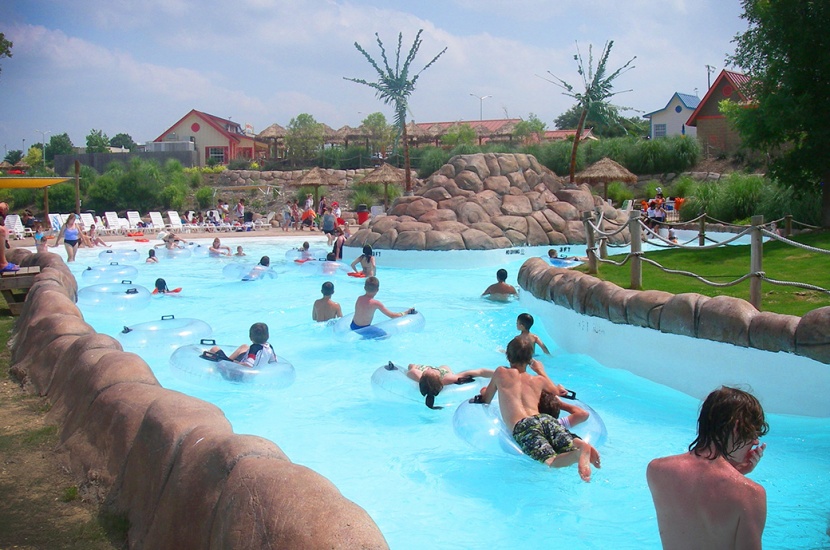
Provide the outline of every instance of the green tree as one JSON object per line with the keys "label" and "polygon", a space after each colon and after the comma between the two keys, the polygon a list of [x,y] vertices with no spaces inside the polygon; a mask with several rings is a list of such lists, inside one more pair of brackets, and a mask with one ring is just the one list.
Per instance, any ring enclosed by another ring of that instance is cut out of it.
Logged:
{"label": "green tree", "polygon": [[372,154],[378,152],[385,154],[389,145],[394,138],[396,130],[389,125],[385,116],[379,112],[369,114],[362,122],[362,125],[369,135]]}
{"label": "green tree", "polygon": [[20,161],[23,157],[23,150],[9,150],[5,156],[4,160],[11,164],[15,164]]}
{"label": "green tree", "polygon": [[314,158],[322,146],[324,141],[324,130],[323,125],[317,122],[311,114],[303,113],[291,119],[287,127],[286,137],[287,155],[293,162],[297,161],[306,162]]}
{"label": "green tree", "polygon": [[[586,117],[583,128],[592,128],[592,133],[598,137],[606,138],[621,137],[628,135],[643,137],[648,134],[648,121],[637,116],[628,118],[624,117],[620,114],[620,109],[614,106],[608,106],[607,116],[596,113],[596,109],[592,109]],[[580,105],[574,105],[554,120],[555,127],[562,130],[576,128],[581,114],[581,109]]]}
{"label": "green tree", "polygon": [[108,141],[111,147],[122,147],[132,151],[137,147],[137,145],[129,134],[123,133],[118,133]]}
{"label": "green tree", "polygon": [[446,51],[446,47],[419,71],[410,78],[410,66],[416,56],[422,42],[420,37],[424,29],[420,29],[403,63],[401,63],[402,33],[399,32],[394,71],[389,64],[385,48],[378,34],[375,33],[376,41],[380,49],[384,67],[383,70],[367,51],[355,41],[354,47],[361,53],[377,72],[378,78],[377,82],[369,82],[363,79],[349,78],[343,77],[347,80],[368,86],[374,89],[376,93],[376,97],[388,105],[393,105],[395,116],[395,125],[403,142],[405,177],[405,188],[406,194],[411,194],[412,190],[408,139],[406,125],[406,115],[410,95],[414,92],[416,82],[421,74],[441,57]]}
{"label": "green tree", "polygon": [[86,153],[105,153],[109,152],[109,139],[105,133],[101,130],[92,129],[86,137]]}
{"label": "green tree", "polygon": [[595,70],[593,64],[592,46],[589,44],[589,51],[587,68],[577,44],[577,53],[574,57],[578,67],[578,73],[582,79],[584,92],[577,92],[572,85],[547,71],[554,78],[552,82],[564,90],[563,94],[576,100],[581,111],[573,142],[569,174],[570,182],[574,182],[575,171],[578,147],[584,124],[589,112],[593,113],[599,119],[610,118],[613,106],[607,102],[610,98],[622,92],[613,92],[613,81],[625,72],[632,68],[631,63],[637,58],[635,56],[615,71],[608,73],[607,64],[609,55],[613,45],[613,40],[605,43]]}
{"label": "green tree", "polygon": [[37,144],[37,146],[32,146],[28,151],[24,159],[27,164],[32,167],[36,167],[40,166],[43,162],[43,155],[41,149],[41,144]]}
{"label": "green tree", "polygon": [[72,142],[67,133],[60,134],[51,136],[46,148],[45,154],[47,162],[53,161],[56,155],[72,154],[74,147]]}
{"label": "green tree", "polygon": [[442,144],[453,148],[459,145],[475,145],[477,139],[477,135],[474,129],[469,124],[463,123],[465,124],[456,124],[449,128],[446,133],[442,136],[441,140]]}
{"label": "green tree", "polygon": [[524,143],[540,142],[546,130],[546,124],[537,117],[534,113],[530,113],[527,119],[523,119],[518,123],[516,125],[513,131],[513,135],[518,139]]}
{"label": "green tree", "polygon": [[[13,43],[5,38],[4,33],[0,32],[0,59],[12,57],[11,48],[12,50]],[[1,66],[0,70],[2,70]]]}
{"label": "green tree", "polygon": [[733,106],[721,105],[728,119],[735,125],[745,145],[773,156],[769,172],[783,184],[795,187],[821,188],[822,202],[821,225],[830,228],[830,111],[827,107],[830,82],[830,4],[825,1],[795,0],[787,2],[771,2],[767,0],[742,0],[743,17],[748,23],[748,29],[735,37],[736,51],[727,61],[743,69],[750,79],[746,92],[752,103],[752,108],[737,104]]}

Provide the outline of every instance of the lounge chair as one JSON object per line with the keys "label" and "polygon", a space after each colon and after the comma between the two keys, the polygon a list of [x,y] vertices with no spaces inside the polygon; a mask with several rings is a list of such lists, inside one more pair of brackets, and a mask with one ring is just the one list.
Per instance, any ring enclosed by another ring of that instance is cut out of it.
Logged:
{"label": "lounge chair", "polygon": [[25,228],[19,215],[15,214],[10,214],[5,217],[5,226],[14,239],[21,239],[27,236],[33,235],[32,229]]}
{"label": "lounge chair", "polygon": [[[126,234],[126,231],[123,227],[121,223],[122,218],[118,217],[116,212],[105,212],[105,218],[107,226],[112,234]],[[127,229],[129,226],[127,221],[127,223]]]}
{"label": "lounge chair", "polygon": [[171,229],[170,225],[165,223],[161,213],[156,211],[157,212],[149,212],[148,216],[149,215],[153,229],[158,232]]}
{"label": "lounge chair", "polygon": [[57,213],[49,214],[49,221],[52,229],[55,233],[59,232],[63,225],[64,221],[61,214]]}
{"label": "lounge chair", "polygon": [[181,233],[185,232],[189,232],[190,228],[182,224],[181,218],[177,211],[168,211],[167,214],[169,222],[171,229],[177,232]]}
{"label": "lounge chair", "polygon": [[127,219],[129,223],[129,227],[131,231],[150,232],[157,231],[159,230],[152,227],[146,227],[138,211],[127,211]]}

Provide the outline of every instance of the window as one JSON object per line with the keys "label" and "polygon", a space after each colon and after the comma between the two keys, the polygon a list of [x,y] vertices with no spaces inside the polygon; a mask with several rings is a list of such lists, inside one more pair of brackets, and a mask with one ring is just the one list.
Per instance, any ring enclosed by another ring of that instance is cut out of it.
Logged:
{"label": "window", "polygon": [[221,164],[225,164],[226,160],[225,156],[227,148],[223,147],[207,147],[207,161],[213,160]]}
{"label": "window", "polygon": [[653,137],[656,138],[666,137],[666,124],[655,124],[654,127],[654,133]]}

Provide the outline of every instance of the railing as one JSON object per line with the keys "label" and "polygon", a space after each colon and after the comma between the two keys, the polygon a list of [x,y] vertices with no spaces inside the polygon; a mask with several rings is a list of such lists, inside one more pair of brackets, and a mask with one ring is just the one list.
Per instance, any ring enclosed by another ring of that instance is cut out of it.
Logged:
{"label": "railing", "polygon": [[[597,274],[600,262],[621,267],[631,261],[630,289],[642,289],[642,264],[647,263],[667,273],[691,277],[709,286],[723,288],[734,286],[750,279],[750,302],[757,310],[761,308],[762,282],[775,285],[796,287],[830,294],[830,290],[806,283],[768,278],[763,270],[763,238],[766,237],[800,249],[820,254],[830,255],[830,250],[813,247],[789,239],[794,223],[808,229],[820,228],[796,221],[790,215],[765,224],[763,216],[752,216],[750,226],[741,226],[714,219],[704,214],[684,224],[661,223],[661,227],[675,227],[698,223],[698,235],[683,243],[676,243],[664,237],[644,223],[638,211],[631,211],[628,224],[618,224],[610,220],[606,222],[620,226],[612,232],[600,230],[604,219],[601,213],[598,221],[594,222],[594,214],[590,212],[583,213],[583,222],[586,232],[589,273]],[[727,245],[747,235],[751,238],[749,272],[731,281],[720,283],[708,280],[697,274],[687,271],[670,269],[643,255],[642,249],[643,235],[654,246],[699,251]],[[629,229],[631,242],[630,251],[621,261],[608,260],[607,247],[609,238],[625,230]],[[707,220],[716,223],[739,230],[734,236],[724,241],[717,241],[706,236],[706,226]],[[783,236],[779,231],[778,225],[784,222]],[[688,246],[697,239],[697,246]],[[596,244],[599,240],[599,254]]]}

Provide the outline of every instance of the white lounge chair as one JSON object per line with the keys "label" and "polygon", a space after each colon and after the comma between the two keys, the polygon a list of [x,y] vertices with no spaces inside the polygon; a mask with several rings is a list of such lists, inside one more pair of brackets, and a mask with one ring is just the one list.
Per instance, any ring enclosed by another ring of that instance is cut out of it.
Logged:
{"label": "white lounge chair", "polygon": [[5,226],[14,239],[20,239],[33,234],[30,229],[25,228],[19,215],[17,214],[10,214],[5,217]]}
{"label": "white lounge chair", "polygon": [[129,227],[131,231],[151,232],[159,230],[152,227],[142,227],[143,221],[140,215],[137,211],[127,211],[127,219],[129,223]]}
{"label": "white lounge chair", "polygon": [[79,215],[80,223],[84,230],[89,230],[92,225],[96,225],[96,229],[99,229],[92,214],[86,212]]}
{"label": "white lounge chair", "polygon": [[189,232],[189,227],[183,226],[181,218],[177,211],[168,211],[167,213],[169,224],[172,230],[176,231],[180,233]]}
{"label": "white lounge chair", "polygon": [[165,223],[161,213],[156,211],[157,212],[149,212],[148,216],[149,215],[153,229],[159,232],[163,230],[167,230],[172,229],[170,225]]}
{"label": "white lounge chair", "polygon": [[[125,234],[126,232],[123,227],[121,223],[122,218],[118,217],[116,212],[105,212],[105,218],[107,226],[112,233],[117,234]],[[127,223],[127,229],[129,226]]]}
{"label": "white lounge chair", "polygon": [[59,232],[63,224],[63,221],[61,217],[61,214],[57,213],[50,213],[49,218],[50,226],[55,233]]}

